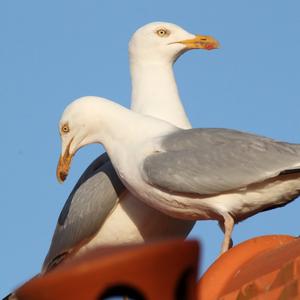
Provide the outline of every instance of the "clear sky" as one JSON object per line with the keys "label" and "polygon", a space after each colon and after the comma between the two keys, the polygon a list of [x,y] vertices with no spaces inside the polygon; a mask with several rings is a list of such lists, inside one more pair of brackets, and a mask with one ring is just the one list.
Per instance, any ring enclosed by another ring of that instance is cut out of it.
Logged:
{"label": "clear sky", "polygon": [[[186,53],[175,65],[176,77],[185,107],[194,127],[222,127],[238,129],[292,142],[300,142],[300,32],[300,1],[252,0],[160,1],[156,0],[146,1],[54,0],[50,1],[30,0],[25,1],[3,0],[0,4],[0,92],[1,110],[0,229],[0,297],[38,272],[48,249],[58,215],[70,191],[83,170],[104,149],[97,145],[89,146],[79,152],[74,160],[70,176],[64,185],[57,184],[55,171],[60,149],[57,123],[65,106],[75,98],[85,95],[98,95],[112,99],[126,106],[130,104],[130,80],[128,67],[127,46],[130,36],[139,27],[151,21],[167,21],[175,23],[194,33],[211,34],[221,42],[221,48],[215,52],[195,51]],[[284,234],[299,235],[299,223],[300,201],[296,201],[286,207],[263,213],[251,218],[235,227],[233,238],[236,243],[258,235],[271,234]],[[206,269],[218,254],[223,235],[214,221],[197,222],[191,236],[202,241],[203,251],[202,270]]]}

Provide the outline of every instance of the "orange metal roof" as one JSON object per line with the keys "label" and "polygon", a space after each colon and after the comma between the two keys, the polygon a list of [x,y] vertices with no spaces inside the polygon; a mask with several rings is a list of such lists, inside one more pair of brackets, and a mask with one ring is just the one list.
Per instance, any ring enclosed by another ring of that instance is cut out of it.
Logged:
{"label": "orange metal roof", "polygon": [[199,249],[198,243],[193,241],[172,240],[140,245],[100,248],[72,260],[67,261],[44,275],[35,277],[15,291],[19,300],[55,300],[59,299],[70,300],[88,300],[103,299],[109,296],[122,295],[135,299],[162,300],[192,300],[196,299],[197,272]]}
{"label": "orange metal roof", "polygon": [[206,272],[198,283],[197,295],[195,295],[198,249],[196,242],[188,241],[168,241],[145,245],[118,247],[111,247],[104,249],[97,249],[93,252],[76,259],[70,260],[43,276],[34,278],[19,288],[16,292],[20,299],[41,300],[62,299],[94,299],[114,287],[123,288],[131,286],[132,290],[121,290],[129,295],[131,291],[139,292],[148,299],[164,299],[233,300],[249,300],[300,299],[300,239],[286,235],[271,235],[253,238],[234,247],[217,259]]}
{"label": "orange metal roof", "polygon": [[198,299],[213,300],[217,299],[228,300],[265,299],[263,300],[286,299],[300,299],[300,239],[285,235],[272,235],[254,238],[240,244],[231,249],[220,257],[207,271],[201,279],[198,285]]}

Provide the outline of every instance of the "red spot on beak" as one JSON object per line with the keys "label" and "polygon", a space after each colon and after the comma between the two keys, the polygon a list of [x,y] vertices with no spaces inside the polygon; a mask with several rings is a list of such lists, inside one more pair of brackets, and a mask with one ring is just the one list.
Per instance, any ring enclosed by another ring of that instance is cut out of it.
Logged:
{"label": "red spot on beak", "polygon": [[214,45],[210,44],[207,44],[205,47],[205,49],[210,50],[215,49]]}

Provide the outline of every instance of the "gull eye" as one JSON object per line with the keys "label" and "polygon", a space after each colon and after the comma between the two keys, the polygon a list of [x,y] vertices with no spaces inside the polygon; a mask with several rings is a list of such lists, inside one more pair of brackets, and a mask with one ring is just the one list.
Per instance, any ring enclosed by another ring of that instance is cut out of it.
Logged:
{"label": "gull eye", "polygon": [[156,33],[159,37],[165,37],[169,35],[170,33],[167,29],[161,28],[157,30]]}
{"label": "gull eye", "polygon": [[62,133],[68,133],[70,130],[68,124],[64,124],[61,128]]}

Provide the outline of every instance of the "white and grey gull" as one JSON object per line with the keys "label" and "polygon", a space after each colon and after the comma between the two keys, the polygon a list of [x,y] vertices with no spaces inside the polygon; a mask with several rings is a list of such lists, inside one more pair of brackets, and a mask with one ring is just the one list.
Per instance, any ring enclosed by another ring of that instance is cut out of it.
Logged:
{"label": "white and grey gull", "polygon": [[[59,217],[49,251],[43,265],[43,271],[47,271],[71,255],[78,255],[100,245],[110,245],[141,242],[170,237],[186,237],[195,222],[172,218],[146,205],[126,190],[116,174],[107,154],[103,154],[92,163],[81,176],[67,200]],[[191,126],[180,99],[173,71],[173,64],[182,53],[191,49],[213,49],[218,47],[218,43],[213,37],[191,34],[175,24],[163,22],[156,22],[145,25],[136,31],[130,41],[129,48],[130,67],[132,82],[132,99],[131,110],[165,120],[181,128],[187,129]]]}
{"label": "white and grey gull", "polygon": [[64,181],[68,173],[72,158],[79,148],[92,143],[101,143],[105,148],[119,177],[132,194],[149,205],[173,217],[189,220],[216,220],[223,224],[225,234],[221,252],[225,252],[229,248],[232,231],[235,223],[245,219],[261,211],[284,205],[296,198],[300,193],[300,145],[276,141],[269,138],[229,129],[215,128],[181,129],[165,121],[133,112],[109,100],[95,97],[83,97],[71,103],[65,110],[60,121],[60,129],[62,145],[62,151],[57,170],[57,176],[60,181]]}

